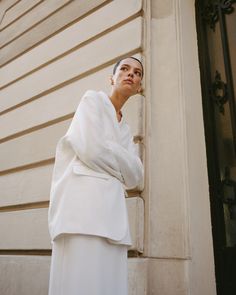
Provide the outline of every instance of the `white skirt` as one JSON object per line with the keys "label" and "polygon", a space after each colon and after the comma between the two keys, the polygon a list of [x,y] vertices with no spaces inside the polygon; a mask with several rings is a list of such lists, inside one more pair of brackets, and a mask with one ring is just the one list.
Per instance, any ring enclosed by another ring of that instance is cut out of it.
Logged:
{"label": "white skirt", "polygon": [[61,236],[53,242],[49,289],[49,295],[128,295],[127,270],[127,245],[113,244],[111,243],[105,238],[94,236],[74,234],[66,234]]}

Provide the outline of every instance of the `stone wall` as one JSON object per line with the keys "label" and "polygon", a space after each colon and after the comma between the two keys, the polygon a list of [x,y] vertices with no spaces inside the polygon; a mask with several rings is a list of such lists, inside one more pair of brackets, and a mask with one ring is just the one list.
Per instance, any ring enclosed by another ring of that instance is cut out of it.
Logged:
{"label": "stone wall", "polygon": [[52,0],[45,1],[33,0],[1,0],[0,6],[0,192],[0,295],[47,295],[51,248],[47,226],[47,212],[51,177],[56,143],[66,130],[83,93],[88,89],[109,91],[109,77],[114,63],[118,58],[133,55],[143,60],[145,71],[143,96],[132,97],[125,107],[124,113],[140,146],[140,151],[145,167],[145,188],[143,192],[135,191],[128,192],[127,203],[134,246],[129,250],[129,295],[216,295],[215,284],[209,197],[198,58],[194,0],[117,0],[113,1],[97,0],[90,1]]}
{"label": "stone wall", "polygon": [[[103,90],[109,92],[110,86],[109,79],[114,62],[121,57],[133,55],[142,59],[144,23],[142,13],[142,0],[118,1],[95,0],[91,1],[50,0],[46,1],[15,1],[7,0],[0,3],[1,19],[0,30],[1,63],[0,74],[0,185],[1,189],[0,202],[0,295],[47,294],[51,248],[47,224],[47,216],[50,186],[56,143],[68,128],[72,117],[83,94],[88,89]],[[145,294],[145,277],[138,256],[143,252],[144,214],[144,203],[139,191],[129,191],[127,200],[133,243],[132,249],[130,249],[129,278],[130,294]],[[143,96],[136,96],[127,103],[124,113],[136,139],[141,142],[143,137]]]}

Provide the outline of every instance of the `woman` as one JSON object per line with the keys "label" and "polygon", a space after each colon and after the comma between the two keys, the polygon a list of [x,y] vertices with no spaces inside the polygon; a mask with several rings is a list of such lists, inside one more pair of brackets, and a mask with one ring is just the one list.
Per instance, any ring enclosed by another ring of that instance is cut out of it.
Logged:
{"label": "woman", "polygon": [[58,143],[50,197],[49,216],[49,228],[53,244],[49,291],[49,295],[127,295],[127,249],[131,244],[125,198],[125,188],[142,187],[143,179],[143,167],[136,150],[128,125],[124,121],[120,110],[129,97],[141,91],[141,82],[143,75],[143,67],[140,61],[132,57],[129,57],[116,62],[111,79],[112,88],[110,97],[103,92],[87,91],[82,98],[71,124],[66,134]]}

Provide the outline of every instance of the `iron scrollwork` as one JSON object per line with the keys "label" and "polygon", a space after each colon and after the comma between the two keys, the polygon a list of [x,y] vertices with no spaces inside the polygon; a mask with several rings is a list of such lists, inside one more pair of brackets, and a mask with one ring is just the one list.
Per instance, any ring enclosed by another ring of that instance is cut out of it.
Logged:
{"label": "iron scrollwork", "polygon": [[220,194],[220,198],[224,204],[226,204],[228,208],[229,212],[230,219],[235,220],[236,218],[236,181],[232,180],[230,176],[230,169],[229,167],[225,167],[225,173],[224,178],[221,182]]}
{"label": "iron scrollwork", "polygon": [[215,1],[211,1],[211,3],[207,4],[204,8],[203,14],[203,18],[208,25],[209,25],[211,29],[215,30],[215,26],[219,19],[219,8],[225,14],[230,14],[234,11],[234,7],[232,6],[236,1],[236,0],[220,0],[222,1],[217,0]]}
{"label": "iron scrollwork", "polygon": [[220,73],[217,71],[216,71],[214,83],[213,81],[212,86],[212,96],[215,102],[219,108],[219,110],[223,115],[224,113],[224,105],[228,100],[227,84],[222,81]]}

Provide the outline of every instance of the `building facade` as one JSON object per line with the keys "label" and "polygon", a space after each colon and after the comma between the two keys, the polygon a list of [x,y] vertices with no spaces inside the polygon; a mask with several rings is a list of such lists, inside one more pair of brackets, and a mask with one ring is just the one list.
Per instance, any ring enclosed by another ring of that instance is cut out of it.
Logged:
{"label": "building facade", "polygon": [[[227,15],[230,15],[230,29],[235,24],[234,1],[205,1],[183,0],[91,0],[46,0],[1,0],[0,6],[0,216],[0,295],[46,295],[48,288],[51,248],[47,224],[47,216],[51,176],[54,160],[56,143],[67,129],[82,95],[88,89],[110,91],[109,76],[117,59],[132,55],[141,59],[145,68],[145,77],[143,83],[143,95],[132,97],[125,107],[124,114],[133,131],[134,139],[140,146],[140,154],[145,166],[145,191],[128,191],[127,201],[133,245],[129,252],[129,295],[229,295],[235,286],[230,285],[228,293],[223,293],[225,280],[221,274],[225,266],[218,258],[220,224],[218,211],[226,225],[227,245],[231,252],[228,257],[232,263],[230,270],[235,269],[235,222],[233,214],[225,223],[227,212],[234,212],[234,204],[229,208],[228,202],[221,202],[221,209],[214,209],[214,194],[211,190],[212,171],[221,170],[211,164],[217,162],[210,159],[214,152],[211,148],[215,143],[207,141],[214,132],[210,119],[212,112],[203,100],[207,97],[204,86],[207,79],[205,73],[209,67],[205,58],[208,48],[204,47],[208,39],[210,44],[219,44],[211,41],[211,23],[207,26],[210,14],[217,29],[212,31],[220,34],[220,12],[213,10],[204,18],[201,10],[228,5]],[[234,103],[232,97],[220,106],[226,109],[226,119],[232,125]],[[236,180],[235,157],[233,152],[228,164],[231,174],[231,191]],[[215,95],[222,97],[226,88],[215,86]],[[214,71],[218,69],[217,61],[222,59],[218,52],[209,55],[215,56]],[[236,137],[234,127],[226,140]],[[236,40],[232,38],[230,48],[235,48]],[[235,80],[235,59],[231,63]],[[222,79],[226,81],[227,75],[222,74]],[[219,69],[223,71],[224,62]]]}

